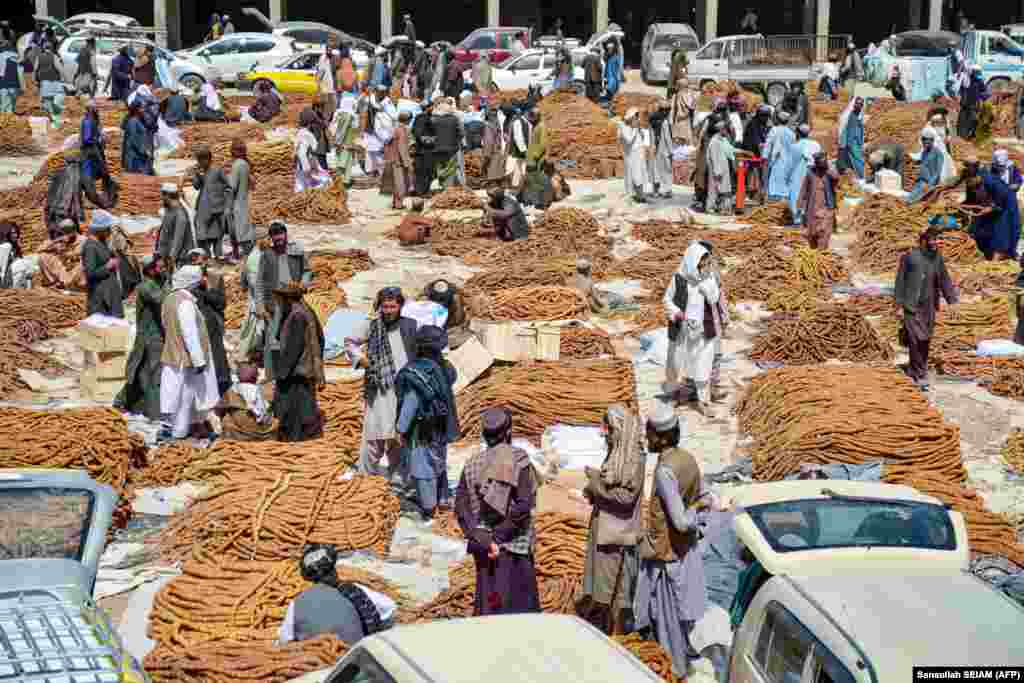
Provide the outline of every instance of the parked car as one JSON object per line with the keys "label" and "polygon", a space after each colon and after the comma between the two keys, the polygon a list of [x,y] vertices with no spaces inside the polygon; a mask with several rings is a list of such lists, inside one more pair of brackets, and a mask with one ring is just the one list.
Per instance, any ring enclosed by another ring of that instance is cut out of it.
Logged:
{"label": "parked car", "polygon": [[253,7],[245,7],[241,9],[242,14],[255,19],[267,28],[267,31],[276,35],[294,40],[298,49],[322,49],[330,36],[335,37],[339,44],[345,43],[368,54],[373,54],[376,47],[374,43],[363,37],[350,34],[323,23],[306,21],[285,21],[275,24],[258,9]]}
{"label": "parked car", "polygon": [[[86,13],[73,16],[63,21],[58,20],[51,17],[38,15],[34,16],[34,21],[43,24],[47,28],[52,28],[58,43],[70,36],[90,32],[96,34],[103,32],[118,33],[130,37],[145,38],[144,29],[140,25],[138,21],[133,18],[122,15],[102,13]],[[19,55],[24,56],[31,35],[30,31],[19,38],[16,45]]]}
{"label": "parked car", "polygon": [[543,49],[555,49],[562,46],[570,50],[575,50],[581,46],[581,40],[567,37],[560,39],[555,35],[544,35],[533,40],[532,47]]}
{"label": "parked car", "polygon": [[913,665],[1016,665],[1024,660],[1024,643],[1016,635],[1024,625],[1024,610],[968,572],[970,553],[964,516],[945,507],[940,501],[908,487],[871,482],[815,480],[777,482],[745,487],[734,497],[736,537],[758,566],[739,601],[747,606],[732,643],[728,680],[733,683],[796,680],[846,682],[900,680],[911,676]]}
{"label": "parked car", "polygon": [[709,42],[690,58],[688,73],[690,79],[698,81],[701,86],[724,81],[733,81],[744,87],[762,92],[768,104],[777,106],[786,94],[789,84],[814,79],[815,73],[813,62],[816,52],[828,52],[833,45],[845,47],[851,38],[847,35],[820,38],[814,35],[765,37],[761,35],[723,36]]}
{"label": "parked car", "polygon": [[[626,683],[660,683],[661,679],[631,653],[586,622],[574,616],[547,614],[524,614],[455,619],[401,626],[365,637],[351,648],[326,678],[326,683],[384,682],[393,683],[477,683],[484,677],[499,683],[526,681],[533,683],[606,683],[611,680]],[[452,645],[457,644],[458,656],[454,656]]]}
{"label": "parked car", "polygon": [[1012,84],[1021,82],[1024,77],[1024,47],[1003,33],[994,31],[975,30],[962,33],[960,47],[968,63],[975,64],[981,68],[983,78],[993,90],[1006,90],[1011,88]]}
{"label": "parked car", "polygon": [[[171,72],[178,83],[196,91],[207,81],[219,79],[220,73],[212,64],[202,63],[198,60],[188,60],[157,45],[151,41],[127,38],[105,37],[96,37],[96,63],[100,84],[104,83],[108,77],[113,59],[126,44],[137,50],[149,46],[158,57],[169,62]],[[86,44],[87,35],[71,36],[62,42],[58,50],[59,55],[64,64],[64,79],[66,83],[73,84],[77,65],[77,57]]]}
{"label": "parked car", "polygon": [[487,54],[492,64],[497,64],[503,62],[512,56],[511,47],[516,35],[521,32],[527,35],[526,45],[529,46],[532,35],[530,29],[523,27],[493,27],[476,29],[455,46],[455,55],[457,61],[472,63],[478,60],[482,54]]}
{"label": "parked car", "polygon": [[612,23],[605,30],[594,34],[589,38],[585,45],[572,49],[574,63],[580,64],[585,56],[595,46],[602,46],[610,39],[617,38],[621,41],[626,35],[619,25]]}
{"label": "parked car", "polygon": [[225,82],[235,82],[240,75],[256,67],[277,65],[285,58],[293,55],[298,51],[292,39],[265,33],[254,33],[247,32],[231,34],[188,50],[178,52],[178,56],[215,67]]}
{"label": "parked car", "polygon": [[650,26],[642,42],[641,76],[645,83],[658,82],[664,82],[668,80],[670,72],[672,52],[677,48],[682,48],[688,53],[699,49],[700,43],[697,35],[693,28],[686,24],[672,23],[655,23]]}
{"label": "parked car", "polygon": [[[556,51],[551,50],[532,49],[523,52],[521,55],[512,57],[492,69],[493,80],[498,89],[506,91],[527,89],[531,86],[541,86],[542,90],[554,82],[553,74],[557,57]],[[583,69],[574,65],[573,82],[577,88],[582,88],[584,76]],[[471,81],[471,69],[467,69],[463,75],[467,81]]]}
{"label": "parked car", "polygon": [[1019,23],[1015,24],[1011,24],[1005,25],[1000,28],[1000,31],[1019,44],[1024,44],[1024,24]]}
{"label": "parked car", "polygon": [[[288,57],[275,66],[268,68],[255,67],[247,73],[239,74],[237,86],[240,90],[253,90],[258,82],[267,82],[276,88],[280,93],[298,93],[311,95],[317,93],[316,70],[318,62],[323,53],[321,50],[310,50],[295,56]],[[353,49],[352,54],[358,79],[366,81],[369,64],[369,56],[364,52]]]}
{"label": "parked car", "polygon": [[138,662],[126,651],[108,615],[92,599],[100,559],[119,496],[110,485],[96,483],[84,470],[0,469],[0,540],[2,576],[0,593],[0,677],[28,683],[50,681],[119,681],[125,683],[144,683],[149,681]]}

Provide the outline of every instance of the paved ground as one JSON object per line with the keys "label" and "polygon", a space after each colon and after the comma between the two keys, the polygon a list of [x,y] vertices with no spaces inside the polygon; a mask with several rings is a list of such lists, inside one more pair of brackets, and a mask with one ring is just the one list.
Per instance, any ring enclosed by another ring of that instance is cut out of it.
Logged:
{"label": "paved ground", "polygon": [[[400,284],[407,289],[421,288],[429,279],[443,275],[461,282],[474,271],[454,258],[437,256],[422,249],[403,249],[383,235],[398,223],[401,214],[388,208],[389,199],[372,190],[352,191],[349,202],[354,222],[346,226],[295,227],[293,232],[308,248],[367,248],[378,267],[343,284],[351,306],[367,308],[373,293],[384,283]],[[1013,513],[1024,513],[1024,486],[1008,480],[998,457],[998,449],[1013,426],[1024,426],[1024,413],[1020,403],[990,395],[976,385],[936,378],[929,399],[953,422],[961,426],[962,449],[973,485],[977,486],[993,509]],[[724,344],[725,356],[723,371],[725,385],[734,389],[714,420],[705,418],[683,405],[679,411],[686,423],[686,447],[696,454],[706,472],[717,470],[735,461],[740,438],[730,409],[737,393],[759,370],[744,356],[759,329],[757,308],[740,305],[741,315]],[[677,219],[689,201],[691,189],[677,186],[674,199],[650,205],[635,205],[625,194],[621,179],[575,183],[571,204],[593,211],[616,239],[616,253],[629,254],[643,246],[626,239],[629,223],[653,218]],[[446,571],[456,558],[442,552],[438,561],[428,570],[410,569],[408,565],[353,559],[407,587],[425,600],[442,588]],[[140,615],[144,615],[152,598],[152,588],[101,601],[132,640],[138,635]],[[641,411],[647,414],[655,396],[659,393],[664,370],[658,365],[639,360],[640,343],[634,336],[624,338],[625,352],[634,360]],[[27,183],[42,160],[0,160],[0,187]],[[68,336],[43,345],[74,366],[77,352],[73,332]],[[403,523],[401,536],[415,539],[417,543],[436,545],[439,541],[426,530]],[[568,509],[574,504],[563,495],[546,494],[540,503],[544,509]],[[665,90],[642,85],[637,72],[630,72],[627,91],[661,93]],[[79,401],[75,388],[50,395],[54,406]],[[451,455],[453,473],[457,473],[472,450],[455,448]],[[838,233],[833,246],[842,254],[852,240],[849,233]],[[569,473],[561,481],[570,488],[579,486],[579,477]],[[610,331],[619,331],[612,322],[595,320]],[[681,254],[665,254],[665,259],[679,259]],[[734,300],[742,293],[731,293]]]}

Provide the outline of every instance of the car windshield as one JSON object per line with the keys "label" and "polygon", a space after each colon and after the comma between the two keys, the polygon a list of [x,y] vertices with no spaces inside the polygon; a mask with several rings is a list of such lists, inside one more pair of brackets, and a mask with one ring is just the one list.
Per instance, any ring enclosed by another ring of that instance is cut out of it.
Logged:
{"label": "car windshield", "polygon": [[696,50],[699,46],[698,42],[692,35],[686,34],[678,34],[674,35],[668,34],[657,35],[653,42],[652,49],[657,50],[671,50],[675,48],[677,43],[684,49],[691,50]]}
{"label": "car windshield", "polygon": [[908,547],[937,550],[955,550],[955,535],[948,512],[939,505],[915,502],[853,498],[832,498],[781,502],[754,506],[746,509],[756,526],[775,552],[786,552],[848,547]]}
{"label": "car windshield", "polygon": [[86,490],[61,488],[41,488],[10,488],[0,490],[0,560],[21,559],[69,559],[80,560],[88,532],[92,512],[93,494]]}

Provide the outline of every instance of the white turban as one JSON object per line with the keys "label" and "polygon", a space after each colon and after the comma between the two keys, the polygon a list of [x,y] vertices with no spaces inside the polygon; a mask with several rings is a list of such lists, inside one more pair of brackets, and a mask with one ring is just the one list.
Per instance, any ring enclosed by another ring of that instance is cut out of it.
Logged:
{"label": "white turban", "polygon": [[174,290],[193,288],[199,284],[202,278],[202,267],[189,265],[179,268],[174,274],[172,282],[172,286]]}

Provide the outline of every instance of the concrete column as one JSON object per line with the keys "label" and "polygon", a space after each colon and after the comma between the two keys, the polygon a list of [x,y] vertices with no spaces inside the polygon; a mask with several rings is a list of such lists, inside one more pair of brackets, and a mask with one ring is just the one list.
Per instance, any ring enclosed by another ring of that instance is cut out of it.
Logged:
{"label": "concrete column", "polygon": [[382,42],[393,36],[393,24],[394,0],[381,0],[381,42]]}
{"label": "concrete column", "polygon": [[[594,33],[598,33],[607,29],[609,22],[609,0],[593,0],[593,9],[594,15],[593,19],[594,25]],[[1024,4],[1024,0],[1020,1]]]}
{"label": "concrete column", "polygon": [[181,30],[181,0],[154,0],[154,26],[157,30],[156,41],[159,45],[172,50],[182,49]]}
{"label": "concrete column", "polygon": [[830,26],[830,0],[817,0],[817,13],[816,30],[815,32],[818,37],[816,48],[816,61],[821,62],[826,61],[828,54],[828,37]]}
{"label": "concrete column", "polygon": [[697,15],[698,31],[702,33],[702,41],[706,43],[717,37],[718,14],[718,0],[697,0]]}
{"label": "concrete column", "polygon": [[270,21],[276,24],[286,20],[287,12],[287,0],[269,0]]}
{"label": "concrete column", "polygon": [[500,0],[487,0],[487,26],[496,27],[501,25],[500,8]]}
{"label": "concrete column", "polygon": [[67,0],[35,0],[35,15],[48,16],[58,19],[63,19],[67,18]]}
{"label": "concrete column", "polygon": [[922,28],[923,0],[909,0],[909,17],[908,26],[910,30],[918,30]]}
{"label": "concrete column", "polygon": [[937,31],[941,30],[942,20],[942,9],[943,0],[930,0],[929,10],[928,31]]}

